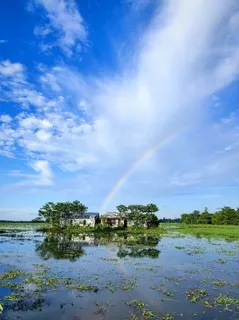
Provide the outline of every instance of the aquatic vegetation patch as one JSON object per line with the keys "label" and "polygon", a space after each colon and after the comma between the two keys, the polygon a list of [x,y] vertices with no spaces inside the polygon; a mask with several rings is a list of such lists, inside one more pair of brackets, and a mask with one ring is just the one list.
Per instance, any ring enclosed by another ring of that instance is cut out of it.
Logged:
{"label": "aquatic vegetation patch", "polygon": [[107,289],[112,293],[113,293],[117,290],[118,286],[115,285],[110,282],[111,283],[109,283],[104,287]]}
{"label": "aquatic vegetation patch", "polygon": [[23,282],[25,284],[35,284],[40,287],[45,287],[53,289],[59,288],[58,287],[60,284],[60,280],[56,278],[46,277],[48,278],[38,278],[33,274],[34,275],[30,275],[30,277],[25,279]]}
{"label": "aquatic vegetation patch", "polygon": [[78,284],[76,285],[72,285],[67,287],[70,289],[71,289],[79,291],[85,291],[94,292],[98,292],[99,288],[96,286],[89,285]]}
{"label": "aquatic vegetation patch", "polygon": [[141,301],[135,299],[133,300],[130,302],[129,301],[129,305],[132,305],[139,308],[144,308],[145,307],[145,303]]}
{"label": "aquatic vegetation patch", "polygon": [[164,316],[159,319],[161,320],[174,320],[174,316],[170,314],[168,314],[164,315]]}
{"label": "aquatic vegetation patch", "polygon": [[174,295],[170,292],[167,290],[158,290],[161,292],[165,295],[169,297],[173,297]]}
{"label": "aquatic vegetation patch", "polygon": [[214,261],[221,264],[226,264],[227,262],[227,260],[225,259],[220,258],[215,260]]}
{"label": "aquatic vegetation patch", "polygon": [[195,288],[197,289],[190,290],[190,291],[186,293],[187,300],[193,303],[196,303],[201,302],[204,297],[208,294],[206,290],[202,289]]}
{"label": "aquatic vegetation patch", "polygon": [[121,290],[125,290],[123,291],[130,290],[134,290],[134,289],[136,286],[136,281],[134,281],[123,279],[126,280],[124,284],[120,286]]}
{"label": "aquatic vegetation patch", "polygon": [[218,280],[216,281],[215,282],[214,280],[213,285],[217,287],[222,287],[228,284],[226,281]]}
{"label": "aquatic vegetation patch", "polygon": [[225,295],[219,294],[221,295],[217,296],[214,300],[214,303],[217,305],[219,305],[227,309],[229,308],[227,307],[236,307],[234,308],[239,309],[239,298],[236,298]]}
{"label": "aquatic vegetation patch", "polygon": [[157,316],[151,311],[147,310],[143,310],[142,313],[142,315],[144,319],[149,319],[154,318]]}
{"label": "aquatic vegetation patch", "polygon": [[22,275],[26,275],[27,273],[24,271],[17,269],[13,270],[11,270],[7,272],[3,273],[5,274],[0,275],[0,280],[6,280],[4,279],[10,280],[14,279]]}
{"label": "aquatic vegetation patch", "polygon": [[24,300],[24,293],[12,293],[9,295],[4,297],[4,300],[13,301],[19,301]]}

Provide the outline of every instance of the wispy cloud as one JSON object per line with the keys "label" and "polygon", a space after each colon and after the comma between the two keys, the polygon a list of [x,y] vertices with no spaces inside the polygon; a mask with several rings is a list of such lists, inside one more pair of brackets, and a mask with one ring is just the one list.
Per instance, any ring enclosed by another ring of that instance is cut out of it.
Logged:
{"label": "wispy cloud", "polygon": [[38,173],[34,174],[28,174],[22,173],[17,170],[13,170],[13,171],[8,173],[9,176],[16,177],[22,179],[21,181],[16,183],[11,186],[14,187],[45,187],[52,186],[53,184],[53,175],[50,167],[48,161],[44,160],[38,160],[30,163],[30,167],[36,172]]}
{"label": "wispy cloud", "polygon": [[8,40],[0,39],[0,44],[3,44],[8,42]]}
{"label": "wispy cloud", "polygon": [[83,19],[80,13],[74,0],[66,1],[68,0],[37,0],[36,2],[39,6],[43,7],[46,13],[46,23],[42,26],[35,26],[34,33],[36,36],[45,39],[41,46],[43,50],[48,50],[55,46],[59,46],[63,51],[66,54],[70,56],[75,48],[78,52],[82,49],[80,48],[85,45],[87,41],[87,32],[85,24]]}
{"label": "wispy cloud", "polygon": [[[2,142],[5,152],[17,153],[21,149],[33,162],[42,159],[58,166],[65,171],[78,171],[83,169],[92,173],[87,179],[87,183],[96,191],[107,193],[119,178],[145,150],[162,140],[170,134],[185,131],[163,149],[159,150],[139,168],[136,174],[132,176],[128,186],[131,196],[145,197],[150,193],[156,197],[161,189],[181,188],[210,183],[219,183],[227,179],[239,179],[238,161],[239,147],[237,143],[239,134],[238,122],[239,118],[237,113],[232,114],[229,122],[222,121],[221,117],[213,117],[214,103],[210,109],[206,100],[216,94],[220,96],[220,91],[236,79],[239,71],[239,45],[237,24],[239,8],[239,4],[236,0],[216,1],[197,0],[193,1],[180,0],[167,2],[165,6],[156,12],[152,23],[142,36],[131,62],[125,60],[125,66],[120,73],[114,76],[106,74],[100,78],[93,75],[87,77],[65,65],[44,69],[38,74],[42,88],[37,88],[27,80],[23,67],[14,73],[9,65],[2,73],[6,99],[19,103],[25,109],[9,123],[2,121]],[[56,1],[40,1],[48,13],[49,23],[46,28],[56,28],[63,36],[61,46],[71,50],[78,40],[83,42],[82,38],[76,38],[75,31],[63,31],[63,22],[57,22],[59,12],[75,12],[76,8],[72,1],[69,8],[64,1],[60,1],[60,6],[53,7]],[[141,187],[138,181],[148,180],[147,189],[143,183]],[[12,77],[18,72],[20,81],[16,81]],[[34,107],[34,112],[26,109],[27,105]],[[46,38],[51,29],[45,31]],[[100,173],[100,179],[96,178],[96,173]],[[70,27],[66,24],[68,30],[76,30]]]}

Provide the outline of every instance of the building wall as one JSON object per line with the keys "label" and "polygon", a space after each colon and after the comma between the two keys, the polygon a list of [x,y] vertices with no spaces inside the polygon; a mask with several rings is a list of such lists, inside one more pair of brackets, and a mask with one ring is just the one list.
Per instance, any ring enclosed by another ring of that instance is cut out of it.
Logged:
{"label": "building wall", "polygon": [[104,216],[106,217],[102,217],[101,222],[102,225],[111,227],[112,228],[123,227],[124,225],[124,219],[115,217],[110,217],[110,216],[108,217]]}
{"label": "building wall", "polygon": [[[76,219],[72,221],[72,224],[75,226],[79,225],[80,226],[85,226],[94,227],[95,225],[95,219],[91,218],[82,218],[80,219]],[[84,223],[85,220],[85,225]]]}

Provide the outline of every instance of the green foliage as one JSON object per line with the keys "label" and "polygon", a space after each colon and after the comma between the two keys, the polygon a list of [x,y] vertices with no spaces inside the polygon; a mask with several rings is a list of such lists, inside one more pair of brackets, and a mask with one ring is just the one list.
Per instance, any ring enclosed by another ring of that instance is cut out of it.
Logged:
{"label": "green foliage", "polygon": [[213,214],[208,212],[208,211],[207,207],[201,214],[199,211],[195,210],[191,213],[187,214],[185,213],[181,215],[181,222],[187,224],[204,224],[225,225],[239,225],[239,208],[235,209],[226,206],[217,211]]}
{"label": "green foliage", "polygon": [[117,206],[117,208],[118,212],[122,215],[126,215],[128,209],[127,206],[123,205],[121,205]]}
{"label": "green foliage", "polygon": [[133,222],[133,225],[137,227],[141,227],[143,226],[147,228],[155,227],[158,226],[159,222],[158,217],[154,213],[159,211],[157,205],[150,203],[152,204],[144,205],[129,205],[128,207],[124,205],[121,205],[117,206],[117,209],[121,215],[128,219],[129,221]]}
{"label": "green foliage", "polygon": [[45,219],[45,221],[50,223],[55,227],[59,227],[63,225],[70,224],[74,218],[76,214],[81,214],[83,217],[83,215],[86,211],[88,208],[79,201],[77,200],[76,200],[72,202],[59,202],[57,203],[49,202],[44,205],[40,209],[38,213],[39,217],[41,217]]}

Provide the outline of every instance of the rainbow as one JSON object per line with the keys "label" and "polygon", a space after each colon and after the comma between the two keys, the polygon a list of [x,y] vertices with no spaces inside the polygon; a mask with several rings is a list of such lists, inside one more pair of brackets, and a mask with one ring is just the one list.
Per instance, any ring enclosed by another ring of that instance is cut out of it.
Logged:
{"label": "rainbow", "polygon": [[100,212],[103,213],[106,209],[109,204],[116,193],[135,169],[150,156],[157,150],[162,147],[178,135],[185,130],[179,130],[181,131],[172,134],[161,140],[154,145],[149,148],[140,155],[136,160],[127,170],[120,178],[115,184],[106,197],[103,202],[101,208]]}

